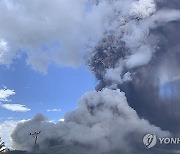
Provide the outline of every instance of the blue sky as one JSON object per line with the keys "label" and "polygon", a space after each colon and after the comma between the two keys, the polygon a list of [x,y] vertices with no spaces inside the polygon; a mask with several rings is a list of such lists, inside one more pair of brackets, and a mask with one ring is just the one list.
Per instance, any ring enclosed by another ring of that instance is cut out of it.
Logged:
{"label": "blue sky", "polygon": [[[1,90],[5,86],[9,89],[13,89],[17,94],[8,98],[11,100],[10,104],[14,103],[26,105],[32,111],[24,112],[15,112],[7,110],[3,108],[0,108],[1,120],[11,117],[15,120],[27,119],[32,118],[35,114],[39,113],[43,113],[50,120],[54,120],[56,121],[63,117],[66,112],[71,111],[75,108],[77,104],[77,100],[86,92],[94,89],[97,81],[93,75],[88,69],[87,67],[83,66],[74,68],[72,67],[60,67],[55,65],[51,65],[48,70],[47,74],[43,74],[33,70],[30,66],[26,65],[25,59],[23,58],[15,61],[9,68],[4,66],[0,66],[0,78]],[[52,110],[55,109],[61,109],[61,112],[47,112],[48,109]]]}

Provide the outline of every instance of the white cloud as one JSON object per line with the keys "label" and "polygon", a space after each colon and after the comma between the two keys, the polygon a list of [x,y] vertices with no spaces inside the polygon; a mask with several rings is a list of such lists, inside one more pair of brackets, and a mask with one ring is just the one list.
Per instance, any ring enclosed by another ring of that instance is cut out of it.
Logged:
{"label": "white cloud", "polygon": [[2,123],[0,123],[0,137],[2,137],[3,141],[4,141],[6,146],[9,147],[11,147],[11,139],[10,134],[11,134],[13,130],[16,126],[18,122],[19,121],[11,120],[7,120]]}
{"label": "white cloud", "polygon": [[16,94],[14,90],[8,89],[1,89],[0,92],[0,101],[11,101],[7,98],[9,97]]}
{"label": "white cloud", "polygon": [[31,110],[32,109],[27,108],[25,105],[17,104],[2,104],[1,107],[8,110],[16,112],[27,112]]}
{"label": "white cloud", "polygon": [[60,109],[48,109],[47,112],[60,112],[62,110]]}
{"label": "white cloud", "polygon": [[9,89],[8,90],[5,86],[4,89],[0,89],[0,101],[1,101],[4,102],[4,103],[2,103],[0,102],[0,106],[5,109],[12,111],[19,112],[26,112],[32,110],[28,108],[24,105],[18,104],[9,104],[5,103],[6,102],[10,102],[11,100],[8,99],[9,97],[16,94],[14,90]]}
{"label": "white cloud", "polygon": [[[53,2],[46,0],[30,0],[22,1],[2,0],[0,3],[0,37],[7,41],[6,42],[5,47],[8,43],[10,47],[8,52],[3,49],[4,56],[0,60],[0,61],[4,62],[8,60],[8,63],[19,54],[24,53],[28,56],[27,63],[29,64],[35,69],[45,73],[49,64],[54,63],[59,65],[74,66],[81,64],[82,54],[85,44],[91,40],[95,41],[99,39],[103,32],[103,25],[104,19],[108,13],[108,10],[106,6],[97,6],[91,9],[93,11],[89,11],[85,8],[89,0],[53,0]],[[15,52],[20,49],[19,53]],[[12,55],[10,57],[5,55]]]}
{"label": "white cloud", "polygon": [[11,51],[8,45],[9,45],[7,41],[3,39],[0,38],[0,64],[9,66],[12,62],[13,60],[16,56],[16,55],[15,51]]}
{"label": "white cloud", "polygon": [[66,120],[64,119],[59,119],[59,122],[64,122]]}

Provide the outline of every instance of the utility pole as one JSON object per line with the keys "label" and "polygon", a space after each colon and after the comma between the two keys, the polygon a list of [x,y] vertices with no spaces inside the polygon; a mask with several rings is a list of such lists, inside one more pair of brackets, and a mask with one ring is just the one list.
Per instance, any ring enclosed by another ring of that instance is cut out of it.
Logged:
{"label": "utility pole", "polygon": [[30,133],[30,135],[34,137],[35,139],[33,151],[33,154],[35,154],[35,150],[37,142],[38,136],[41,132],[41,131],[36,132],[36,130],[34,133]]}

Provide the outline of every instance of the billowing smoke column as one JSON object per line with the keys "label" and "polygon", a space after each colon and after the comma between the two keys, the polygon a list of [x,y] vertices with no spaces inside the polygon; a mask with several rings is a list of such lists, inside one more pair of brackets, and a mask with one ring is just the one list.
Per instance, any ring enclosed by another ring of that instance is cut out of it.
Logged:
{"label": "billowing smoke column", "polygon": [[161,129],[152,125],[147,121],[139,118],[135,110],[131,108],[128,104],[124,93],[119,90],[114,90],[104,89],[104,90],[97,92],[96,91],[87,93],[79,100],[77,109],[65,115],[65,122],[61,122],[57,124],[49,123],[42,115],[38,115],[32,119],[18,124],[12,135],[15,147],[19,149],[26,149],[31,150],[33,146],[33,139],[29,136],[29,132],[36,130],[41,130],[42,133],[38,140],[40,150],[43,150],[50,146],[59,144],[64,145],[72,145],[86,147],[90,153],[112,152],[130,152],[136,148],[137,149],[143,146],[141,142],[143,137],[145,133],[152,132],[156,133],[160,136],[166,136],[170,133],[160,130]]}
{"label": "billowing smoke column", "polygon": [[[166,6],[167,2],[151,0],[101,0],[97,1],[92,1],[93,7],[108,6],[109,15],[103,37],[97,44],[90,53],[88,52],[87,64],[100,82],[95,91],[85,94],[79,101],[77,108],[73,111],[65,115],[65,121],[55,124],[48,122],[42,115],[38,115],[32,119],[19,123],[12,134],[13,144],[16,149],[31,150],[33,141],[28,133],[35,130],[41,130],[42,133],[38,143],[39,151],[55,145],[66,145],[86,148],[91,153],[121,153],[136,151],[141,151],[142,147],[142,138],[145,133],[153,132],[158,134],[158,136],[166,136],[170,133],[162,130],[168,130],[177,133],[176,127],[171,127],[162,120],[164,120],[170,124],[175,124],[179,119],[179,115],[172,107],[172,102],[176,105],[173,107],[179,106],[176,101],[180,99],[178,95],[179,86],[175,83],[179,81],[179,73],[177,69],[179,65],[177,58],[179,54],[176,46],[178,43],[176,39],[179,35],[174,29],[179,25],[180,11],[176,10],[172,5],[170,10]],[[175,115],[171,115],[171,108]],[[175,59],[173,62],[169,59]]]}

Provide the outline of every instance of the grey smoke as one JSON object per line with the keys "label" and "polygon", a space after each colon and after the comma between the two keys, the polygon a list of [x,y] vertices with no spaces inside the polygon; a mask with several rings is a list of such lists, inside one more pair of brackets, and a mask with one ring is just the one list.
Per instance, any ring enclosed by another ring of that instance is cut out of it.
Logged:
{"label": "grey smoke", "polygon": [[152,125],[147,121],[139,118],[135,110],[128,105],[126,98],[124,93],[117,90],[104,89],[104,90],[97,92],[95,91],[87,93],[79,100],[77,108],[73,111],[66,114],[64,122],[60,122],[56,124],[48,122],[44,116],[40,114],[34,117],[33,119],[21,122],[17,126],[11,135],[13,139],[14,147],[17,149],[26,149],[31,150],[33,146],[33,140],[29,133],[35,130],[41,130],[42,132],[38,140],[39,149],[43,150],[53,145],[59,144],[64,145],[80,145],[87,148],[87,149],[94,150],[98,153],[107,152],[117,151],[121,152],[125,151],[129,152],[134,150],[136,144],[142,145],[142,138],[144,134],[150,132],[154,132],[161,136],[166,136],[170,135],[169,132],[162,131],[161,129],[157,127]]}

